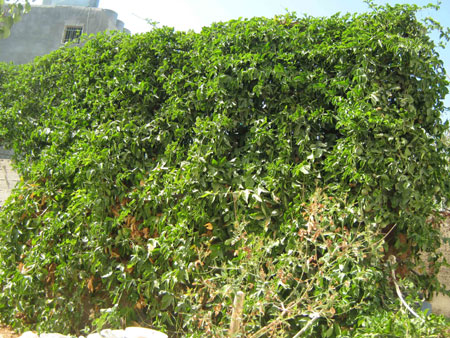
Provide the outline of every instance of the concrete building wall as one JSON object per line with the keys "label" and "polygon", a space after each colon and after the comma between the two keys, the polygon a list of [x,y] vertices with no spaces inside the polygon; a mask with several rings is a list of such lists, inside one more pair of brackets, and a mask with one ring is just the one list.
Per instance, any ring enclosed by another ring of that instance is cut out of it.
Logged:
{"label": "concrete building wall", "polygon": [[91,7],[71,6],[33,6],[30,12],[23,17],[22,20],[14,25],[11,30],[11,35],[6,39],[0,40],[0,61],[21,64],[30,62],[37,56],[41,56],[59,48],[64,44],[64,38],[66,27],[70,26],[81,27],[83,34],[94,34],[105,31],[114,30],[123,30],[123,22],[120,21],[116,12],[110,10]]}
{"label": "concrete building wall", "polygon": [[99,3],[99,0],[43,0],[42,4],[45,5],[56,5],[77,6],[94,7],[98,7]]}

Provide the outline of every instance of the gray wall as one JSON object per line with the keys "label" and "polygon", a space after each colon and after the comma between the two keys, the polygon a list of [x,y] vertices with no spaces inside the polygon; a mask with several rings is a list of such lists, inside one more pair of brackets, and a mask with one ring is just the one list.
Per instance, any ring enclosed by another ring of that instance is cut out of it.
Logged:
{"label": "gray wall", "polygon": [[77,6],[94,7],[98,7],[99,3],[99,0],[43,0],[42,4],[45,5],[60,5]]}
{"label": "gray wall", "polygon": [[70,6],[33,6],[30,12],[23,17],[22,20],[14,25],[11,30],[11,35],[6,39],[0,40],[0,61],[21,64],[30,62],[37,56],[45,55],[52,51],[57,49],[63,45],[63,38],[66,26],[79,26],[83,27],[83,33],[92,34],[104,31],[113,30],[123,30],[123,23],[118,18],[117,13],[111,10],[88,7]]}

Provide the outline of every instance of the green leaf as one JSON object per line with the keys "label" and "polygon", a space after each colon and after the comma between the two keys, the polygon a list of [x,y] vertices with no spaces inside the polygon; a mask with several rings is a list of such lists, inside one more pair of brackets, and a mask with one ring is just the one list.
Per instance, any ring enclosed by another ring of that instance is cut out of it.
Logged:
{"label": "green leaf", "polygon": [[310,173],[310,169],[311,169],[310,165],[302,165],[300,168],[300,170],[303,174],[308,175]]}
{"label": "green leaf", "polygon": [[165,310],[172,305],[174,301],[174,297],[173,296],[169,294],[166,294],[162,297],[161,302],[161,310],[163,311]]}

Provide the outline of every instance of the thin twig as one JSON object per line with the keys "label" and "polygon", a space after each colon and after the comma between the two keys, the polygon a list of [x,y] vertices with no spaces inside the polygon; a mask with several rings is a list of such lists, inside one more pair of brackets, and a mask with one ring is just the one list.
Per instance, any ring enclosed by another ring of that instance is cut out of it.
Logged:
{"label": "thin twig", "polygon": [[266,333],[272,328],[282,323],[282,319],[285,315],[291,308],[291,307],[295,305],[295,303],[294,303],[287,307],[288,308],[283,307],[282,313],[279,315],[277,319],[276,319],[266,326],[262,328],[248,338],[258,338],[262,336]]}
{"label": "thin twig", "polygon": [[320,315],[317,313],[315,313],[311,315],[312,319],[296,334],[293,338],[298,338],[302,336],[314,323],[316,321],[320,318]]}
{"label": "thin twig", "polygon": [[[391,265],[391,271],[393,279],[394,284],[395,286],[396,292],[401,302],[406,308],[409,312],[417,318],[421,318],[406,302],[403,297],[399,286],[396,281],[396,277],[394,268]],[[395,256],[390,256],[390,259],[394,262],[396,261]]]}
{"label": "thin twig", "polygon": [[276,320],[272,322],[268,325],[264,327],[259,330],[254,334],[249,337],[250,338],[258,338],[262,336],[266,333],[273,327],[279,324],[281,321],[277,319],[278,320]]}
{"label": "thin twig", "polygon": [[289,311],[296,306],[298,306],[307,294],[308,291],[312,288],[313,280],[314,279],[310,279],[307,283],[307,286],[303,292],[303,294],[297,299],[291,302],[287,307],[283,306],[283,309],[280,315],[268,325],[262,328],[248,338],[258,338],[262,336],[266,333],[271,329],[282,323],[285,318],[284,318]]}
{"label": "thin twig", "polygon": [[379,244],[379,243],[387,238],[392,231],[396,228],[397,224],[396,222],[386,234],[384,234],[384,235],[381,239],[374,244],[374,246]]}

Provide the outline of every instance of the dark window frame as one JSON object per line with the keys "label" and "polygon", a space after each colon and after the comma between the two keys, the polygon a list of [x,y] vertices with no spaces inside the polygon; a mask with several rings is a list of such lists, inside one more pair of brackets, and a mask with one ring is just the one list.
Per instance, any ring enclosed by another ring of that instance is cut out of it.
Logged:
{"label": "dark window frame", "polygon": [[70,42],[75,41],[73,42],[79,43],[80,41],[80,37],[83,33],[83,28],[82,26],[72,25],[67,25],[64,30],[63,41],[62,41],[64,44]]}

